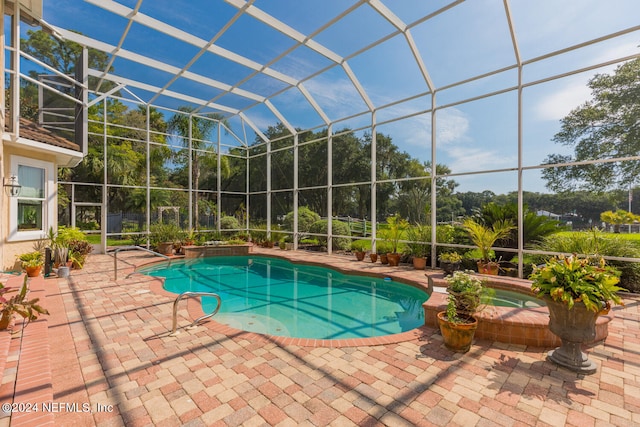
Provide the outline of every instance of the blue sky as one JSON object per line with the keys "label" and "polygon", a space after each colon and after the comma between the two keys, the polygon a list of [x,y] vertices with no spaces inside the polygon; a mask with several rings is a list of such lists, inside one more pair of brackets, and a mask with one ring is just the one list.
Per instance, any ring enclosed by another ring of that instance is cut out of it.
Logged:
{"label": "blue sky", "polygon": [[[362,5],[329,28],[326,24],[344,10],[353,7],[355,1],[335,0],[310,1],[282,0],[257,0],[253,5],[306,36],[314,34],[314,40],[346,61],[376,108],[427,91],[427,85],[403,35],[396,35],[370,50],[362,50],[396,30],[371,5]],[[515,55],[502,0],[469,0],[427,21],[412,26],[411,35],[434,85],[439,88],[497,69],[515,65]],[[221,32],[238,11],[229,3],[217,0],[144,0],[139,12],[207,41],[218,35],[215,45],[299,80],[333,65],[329,59],[306,47],[298,47],[282,58],[282,53],[295,46],[293,39],[246,15]],[[485,100],[455,105],[437,112],[437,162],[446,164],[455,173],[517,167],[517,95],[514,90]],[[535,0],[510,0],[515,34],[523,61],[637,25],[640,8],[636,0]],[[540,164],[548,154],[567,150],[551,142],[563,116],[589,98],[587,82],[596,72],[612,72],[613,65],[523,89],[523,121],[524,165]],[[99,0],[44,0],[44,19],[55,26],[76,30],[116,47],[128,20],[98,8]],[[640,33],[636,32],[525,66],[523,76],[525,84],[584,67],[639,53]],[[343,68],[335,66],[302,83],[332,121],[367,109]],[[259,73],[237,63],[209,53],[196,59],[190,71],[268,97],[286,87],[284,82]],[[179,68],[194,59],[199,49],[139,23],[134,23],[122,47]],[[422,115],[380,126],[379,131],[390,135],[400,148],[423,160],[430,160],[431,116]],[[514,70],[437,93],[436,104],[445,105],[517,85],[517,74]],[[295,127],[308,128],[322,125],[322,120],[296,87],[274,96],[270,101]],[[447,1],[395,0],[383,3],[406,25],[451,3]],[[487,188],[498,193],[515,190],[515,172],[497,175],[457,177],[460,191],[481,191]],[[114,64],[116,74],[162,87],[172,78],[169,73],[148,69],[132,61],[117,58]],[[380,111],[377,119],[384,120],[429,109],[432,101],[430,95]],[[221,91],[181,78],[168,88],[205,99],[213,98]],[[246,114],[261,130],[279,121],[264,105],[246,109]],[[243,110],[254,102],[236,95],[226,95],[217,101]],[[525,190],[545,191],[536,171],[525,173]],[[338,123],[337,127],[361,127],[371,121],[367,115]],[[161,97],[158,101],[175,108],[185,102]],[[133,9],[137,1],[121,0],[115,3]],[[150,99],[152,93],[131,89],[143,99]]]}

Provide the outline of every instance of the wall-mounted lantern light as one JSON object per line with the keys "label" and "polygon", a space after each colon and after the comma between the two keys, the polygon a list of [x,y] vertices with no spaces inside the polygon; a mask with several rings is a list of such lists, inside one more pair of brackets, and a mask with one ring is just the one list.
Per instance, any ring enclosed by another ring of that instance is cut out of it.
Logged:
{"label": "wall-mounted lantern light", "polygon": [[3,185],[8,196],[11,197],[17,197],[20,193],[22,186],[18,184],[18,179],[16,175],[12,175],[8,178],[4,178],[4,182]]}

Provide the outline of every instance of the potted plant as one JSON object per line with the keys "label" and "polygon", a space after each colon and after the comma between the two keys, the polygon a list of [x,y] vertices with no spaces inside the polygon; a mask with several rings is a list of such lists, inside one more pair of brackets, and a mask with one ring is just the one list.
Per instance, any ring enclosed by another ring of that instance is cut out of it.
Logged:
{"label": "potted plant", "polygon": [[427,256],[430,252],[431,228],[425,225],[417,224],[416,225],[407,229],[407,240],[409,241],[406,245],[412,257],[413,265],[415,269],[425,269],[427,262]]}
{"label": "potted plant", "polygon": [[154,224],[151,228],[151,232],[150,239],[152,244],[156,249],[158,253],[169,256],[173,255],[173,250],[174,244],[179,238],[181,230],[176,224],[165,224],[161,223],[159,224]]}
{"label": "potted plant", "polygon": [[388,261],[390,266],[395,266],[399,265],[400,256],[399,249],[399,242],[404,231],[408,228],[409,224],[406,220],[402,219],[398,213],[392,216],[387,218],[387,228],[384,234],[385,238],[390,244],[391,250],[387,254]]}
{"label": "potted plant", "polygon": [[366,254],[367,246],[368,248],[368,241],[361,239],[357,240],[355,240],[351,242],[351,249],[354,253],[358,261],[363,261]]}
{"label": "potted plant", "polygon": [[483,296],[487,294],[481,279],[468,271],[455,271],[452,275],[445,278],[448,283],[448,295],[446,311],[437,313],[438,321],[445,346],[452,351],[463,353],[469,351],[478,324],[477,319],[473,316],[480,308],[483,301]]}
{"label": "potted plant", "polygon": [[463,227],[467,232],[471,240],[478,248],[482,252],[482,257],[477,263],[479,273],[486,274],[497,275],[499,271],[499,264],[490,258],[490,250],[497,240],[507,237],[514,227],[510,221],[498,220],[489,227],[476,221],[468,217],[463,223]]}
{"label": "potted plant", "polygon": [[25,253],[19,256],[21,263],[22,268],[26,271],[28,277],[35,277],[39,275],[44,264],[44,258],[42,253],[38,251],[32,251],[34,252]]}
{"label": "potted plant", "polygon": [[77,239],[73,239],[68,242],[69,259],[72,263],[72,267],[76,269],[82,269],[86,260],[87,255],[88,255],[93,251],[93,247],[88,241],[84,240]]}
{"label": "potted plant", "polygon": [[549,325],[551,332],[560,337],[562,342],[562,346],[548,353],[548,359],[573,371],[585,374],[595,373],[596,366],[581,349],[582,343],[594,341],[596,335],[595,326],[596,320],[599,315],[608,313],[612,303],[623,304],[617,292],[625,290],[618,287],[620,272],[607,264],[601,256],[580,258],[575,255],[568,256],[560,255],[550,259],[543,265],[533,267],[533,272],[530,276],[532,291],[546,302],[550,314]]}
{"label": "potted plant", "polygon": [[384,240],[378,240],[376,246],[376,251],[380,258],[382,264],[388,264],[388,258],[387,254],[391,251],[391,245],[388,241]]}
{"label": "potted plant", "polygon": [[[30,300],[27,299],[28,291],[28,278],[26,275],[22,285],[19,290],[6,287],[0,283],[0,330],[7,330],[13,319],[14,313],[19,315],[28,321],[35,320],[39,314],[50,314],[46,309],[37,304],[40,300],[37,298]],[[16,292],[18,293],[7,299],[7,293]]]}
{"label": "potted plant", "polygon": [[462,257],[459,253],[455,252],[445,252],[441,254],[440,253],[439,258],[440,268],[444,270],[445,274],[450,275],[455,271],[459,270],[462,261]]}

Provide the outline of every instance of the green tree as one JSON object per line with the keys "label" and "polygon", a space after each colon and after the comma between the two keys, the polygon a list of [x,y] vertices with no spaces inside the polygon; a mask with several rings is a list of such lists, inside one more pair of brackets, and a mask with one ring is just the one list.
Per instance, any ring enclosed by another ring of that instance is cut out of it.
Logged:
{"label": "green tree", "polygon": [[[546,163],[550,164],[599,159],[623,158],[640,155],[640,77],[640,58],[619,65],[613,74],[598,74],[590,80],[588,85],[592,91],[592,99],[574,110],[562,120],[561,131],[554,136],[553,141],[574,148],[574,155],[553,154],[547,157]],[[640,172],[640,162],[636,161],[594,163],[543,169],[542,176],[547,182],[546,187],[554,191],[568,191],[580,188],[598,192],[619,188],[627,188],[634,183]]]}
{"label": "green tree", "polygon": [[624,224],[631,224],[636,221],[640,221],[640,216],[634,214],[624,210],[619,209],[614,212],[610,210],[601,213],[600,218],[601,220],[614,226],[614,232],[619,234],[620,230],[620,226]]}
{"label": "green tree", "polygon": [[[27,30],[27,39],[21,39],[21,50],[27,54],[48,65],[63,74],[74,75],[76,65],[84,48],[77,43],[58,39],[41,30]],[[30,82],[23,81],[21,91],[21,116],[36,122],[38,114],[38,90],[36,85]],[[108,62],[108,54],[91,48],[88,51],[88,60],[89,68],[104,70]],[[45,106],[64,106],[68,107],[72,104],[68,100],[52,95]],[[64,93],[74,94],[75,88],[64,85],[56,85],[51,83],[56,89]],[[89,87],[96,90],[97,78],[89,77]],[[29,73],[32,78],[38,79],[38,72],[32,69]],[[107,90],[113,87],[113,83],[103,84],[102,90]],[[48,70],[44,74],[51,74]]]}
{"label": "green tree", "polygon": [[[218,154],[210,141],[213,132],[221,123],[228,128],[228,124],[222,115],[217,113],[212,113],[201,116],[192,114],[194,108],[190,106],[184,106],[177,109],[182,113],[177,113],[167,122],[167,128],[180,142],[185,147],[189,147],[189,135],[191,135],[191,151],[186,158],[176,159],[183,164],[184,170],[186,170],[190,160],[192,167],[192,182],[194,190],[199,190],[200,186],[200,179],[204,170],[209,172],[217,170],[217,164]],[[229,165],[227,157],[223,156],[220,158],[222,174],[229,175]],[[194,207],[193,212],[199,213],[198,204],[199,193],[195,191],[193,199]]]}

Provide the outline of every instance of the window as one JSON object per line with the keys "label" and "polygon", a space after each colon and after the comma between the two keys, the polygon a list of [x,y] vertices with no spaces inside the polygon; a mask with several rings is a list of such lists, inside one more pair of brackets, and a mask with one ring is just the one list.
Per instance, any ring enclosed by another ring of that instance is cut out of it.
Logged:
{"label": "window", "polygon": [[55,205],[54,193],[55,185],[52,163],[16,156],[11,157],[12,172],[18,176],[18,181],[22,188],[19,195],[11,200],[10,233],[9,240],[32,240],[42,238],[50,226],[54,226],[53,217],[54,219]]}
{"label": "window", "polygon": [[45,169],[24,165],[18,165],[18,180],[22,187],[20,194],[18,197],[17,225],[18,231],[43,231],[43,216],[45,189]]}

